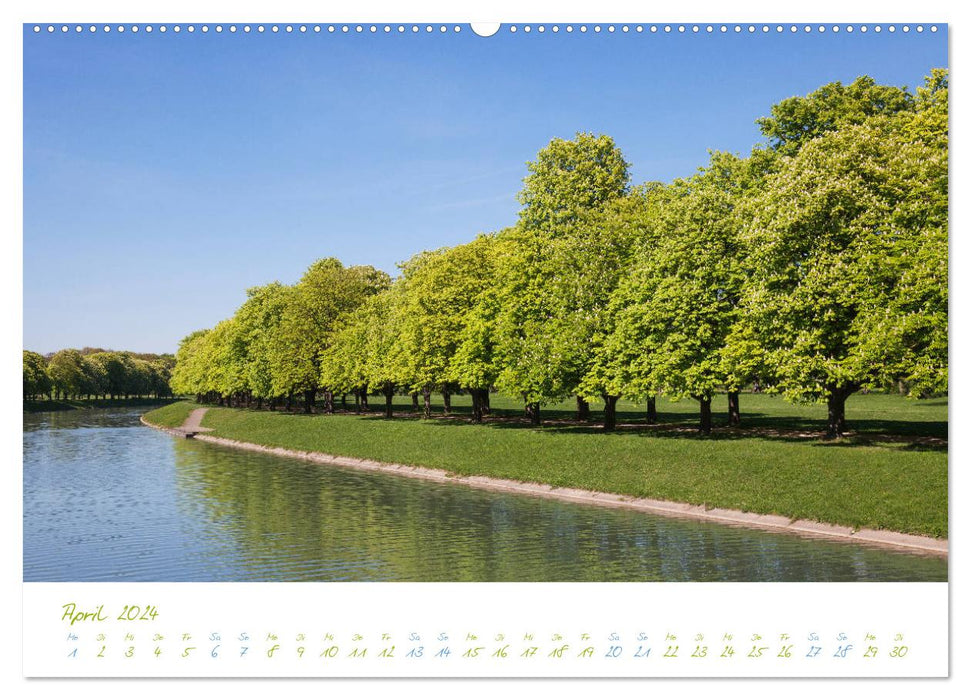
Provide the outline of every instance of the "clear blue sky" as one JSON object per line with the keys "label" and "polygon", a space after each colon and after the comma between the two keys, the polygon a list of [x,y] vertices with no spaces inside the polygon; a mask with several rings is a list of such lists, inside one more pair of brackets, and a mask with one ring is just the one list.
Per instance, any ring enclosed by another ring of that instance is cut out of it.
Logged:
{"label": "clear blue sky", "polygon": [[217,33],[38,33],[24,29],[24,347],[41,352],[86,345],[154,352],[174,351],[181,337],[231,315],[249,287],[276,280],[292,284],[315,258],[334,256],[349,264],[370,264],[395,274],[395,265],[418,251],[459,243],[515,222],[524,164],[552,139],[587,131],[612,135],[631,164],[634,183],[689,175],[706,161],[708,148],[745,153],[761,138],[754,121],[782,98],[809,93],[824,83],[870,75],[881,83],[916,87],[931,68],[947,66],[946,27],[937,32],[752,34],[522,33],[477,37],[465,26],[460,34]]}

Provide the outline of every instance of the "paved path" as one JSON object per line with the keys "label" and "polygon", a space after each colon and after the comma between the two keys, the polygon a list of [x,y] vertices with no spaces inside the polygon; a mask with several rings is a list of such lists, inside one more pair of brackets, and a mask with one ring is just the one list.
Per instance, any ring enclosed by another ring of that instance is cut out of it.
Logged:
{"label": "paved path", "polygon": [[180,427],[167,429],[172,434],[186,438],[192,438],[197,434],[211,431],[211,428],[201,427],[201,421],[208,408],[198,408],[192,410],[187,418]]}
{"label": "paved path", "polygon": [[192,410],[188,417],[182,425],[181,429],[187,432],[198,432],[212,430],[209,428],[205,428],[201,427],[201,421],[208,408],[198,408],[193,410]]}

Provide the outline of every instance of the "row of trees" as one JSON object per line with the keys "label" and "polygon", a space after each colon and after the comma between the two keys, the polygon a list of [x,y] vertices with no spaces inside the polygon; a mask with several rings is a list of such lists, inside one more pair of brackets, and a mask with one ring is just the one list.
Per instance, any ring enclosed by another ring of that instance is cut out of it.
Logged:
{"label": "row of trees", "polygon": [[49,399],[86,398],[124,398],[150,396],[158,398],[173,396],[169,383],[175,362],[174,356],[112,351],[97,348],[65,349],[45,356],[28,350],[23,350],[23,388],[24,400],[34,400],[44,396]]}
{"label": "row of trees", "polygon": [[826,401],[829,408],[828,432],[835,437],[845,431],[845,401],[855,391],[903,384],[913,397],[947,392],[948,81],[946,71],[934,70],[915,94],[862,77],[848,85],[833,82],[804,97],[783,100],[758,122],[766,140],[746,158],[713,151],[708,164],[689,178],[631,186],[628,163],[610,137],[580,133],[572,140],[554,139],[527,168],[518,224],[459,246],[420,253],[403,264],[396,280],[370,266],[346,267],[333,258],[315,262],[297,284],[255,287],[233,317],[181,341],[172,382],[176,391],[231,405],[289,405],[300,395],[308,413],[322,394],[326,411],[334,411],[334,396],[355,395],[359,407],[372,391],[384,394],[388,417],[396,391],[422,395],[427,416],[432,390],[444,393],[447,412],[452,391],[471,393],[475,422],[488,410],[490,390],[522,397],[527,415],[538,424],[542,405],[575,395],[580,419],[589,415],[589,400],[603,400],[606,430],[614,427],[617,398],[647,400],[650,421],[657,394],[699,401],[701,431],[711,431],[711,401],[715,392],[728,392],[730,423],[740,421],[739,391],[753,383],[795,401]]}

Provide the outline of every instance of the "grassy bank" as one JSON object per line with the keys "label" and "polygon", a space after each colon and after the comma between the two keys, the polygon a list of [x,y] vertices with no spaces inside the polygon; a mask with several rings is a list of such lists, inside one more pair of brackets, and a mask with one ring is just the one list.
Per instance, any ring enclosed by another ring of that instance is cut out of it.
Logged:
{"label": "grassy bank", "polygon": [[[606,434],[594,423],[576,423],[570,403],[544,410],[545,425],[537,430],[521,420],[519,402],[493,397],[493,418],[479,426],[462,419],[468,408],[465,396],[453,399],[454,417],[422,420],[412,413],[409,399],[398,400],[399,417],[389,421],[375,414],[304,415],[212,407],[202,422],[217,436],[259,444],[439,468],[461,474],[473,474],[690,503],[941,537],[947,537],[947,399],[918,402],[882,395],[854,396],[846,406],[853,435],[840,441],[824,441],[818,436],[825,420],[825,406],[792,406],[773,396],[742,395],[743,425],[740,429],[718,427],[710,438],[700,438],[693,429],[697,420],[696,403],[658,400],[659,425],[646,426],[643,406],[620,405],[618,432]],[[171,425],[195,406],[184,402],[150,413],[149,421]],[[375,413],[382,407],[375,401],[371,407]]]}
{"label": "grassy bank", "polygon": [[41,412],[75,410],[98,408],[109,408],[147,406],[154,406],[181,401],[177,399],[160,399],[145,397],[125,399],[121,398],[111,399],[76,399],[23,401],[23,410],[29,412]]}
{"label": "grassy bank", "polygon": [[190,401],[180,401],[162,407],[145,414],[145,418],[154,425],[169,428],[173,428],[181,426],[185,421],[193,409],[200,406]]}

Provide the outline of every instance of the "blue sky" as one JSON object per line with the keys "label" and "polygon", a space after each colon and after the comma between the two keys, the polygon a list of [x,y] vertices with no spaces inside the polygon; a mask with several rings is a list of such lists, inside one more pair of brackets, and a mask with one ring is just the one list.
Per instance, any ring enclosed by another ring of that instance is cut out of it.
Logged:
{"label": "blue sky", "polygon": [[24,29],[24,347],[42,352],[87,345],[155,352],[174,351],[183,335],[230,316],[244,298],[246,288],[276,280],[292,284],[316,258],[334,256],[349,264],[371,264],[394,274],[396,263],[421,250],[459,243],[515,222],[524,164],[554,137],[570,138],[577,130],[610,134],[631,163],[634,183],[689,175],[706,161],[708,148],[745,153],[760,139],[754,120],[784,97],[806,94],[825,83],[868,74],[883,83],[916,87],[932,67],[947,66],[947,30],[918,32],[704,33],[509,33],[481,39],[464,27],[459,34],[256,33],[41,32]]}

